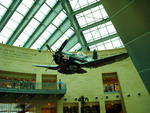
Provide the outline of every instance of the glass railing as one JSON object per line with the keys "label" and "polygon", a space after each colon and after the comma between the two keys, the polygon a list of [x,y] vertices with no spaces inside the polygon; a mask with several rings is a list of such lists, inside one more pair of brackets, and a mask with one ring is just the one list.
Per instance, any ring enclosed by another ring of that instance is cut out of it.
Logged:
{"label": "glass railing", "polygon": [[12,80],[8,80],[0,79],[0,88],[7,88],[20,89],[24,89],[39,90],[37,89],[46,90],[66,90],[66,83],[59,84],[57,83],[46,83],[48,82],[44,83],[40,83],[28,81],[22,81]]}

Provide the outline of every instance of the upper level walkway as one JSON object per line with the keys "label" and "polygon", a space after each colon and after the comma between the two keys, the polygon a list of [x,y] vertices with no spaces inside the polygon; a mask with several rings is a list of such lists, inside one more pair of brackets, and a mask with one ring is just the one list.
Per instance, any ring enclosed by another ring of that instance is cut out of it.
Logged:
{"label": "upper level walkway", "polygon": [[64,83],[60,85],[61,84],[55,83],[37,83],[33,81],[32,82],[30,81],[22,81],[10,80],[0,79],[0,95],[1,99],[0,100],[5,100],[4,96],[5,97],[13,97],[10,99],[15,99],[15,100],[19,98],[24,98],[24,100],[26,96],[27,99],[38,99],[40,96],[41,100],[42,98],[45,99],[53,97],[56,97],[61,98],[66,92],[66,84]]}

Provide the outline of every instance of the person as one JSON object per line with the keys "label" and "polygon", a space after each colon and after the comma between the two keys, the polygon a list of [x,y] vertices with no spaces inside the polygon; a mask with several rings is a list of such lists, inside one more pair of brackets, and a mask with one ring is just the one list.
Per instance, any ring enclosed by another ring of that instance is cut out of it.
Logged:
{"label": "person", "polygon": [[110,84],[108,84],[108,89],[110,93],[112,90],[112,88]]}
{"label": "person", "polygon": [[27,89],[27,83],[25,79],[23,82],[23,89]]}
{"label": "person", "polygon": [[13,88],[17,87],[16,86],[16,82],[14,78],[13,80]]}
{"label": "person", "polygon": [[59,86],[59,90],[61,90],[61,85],[63,84],[60,78],[58,82]]}
{"label": "person", "polygon": [[32,89],[35,89],[35,82],[37,81],[33,80],[32,83]]}
{"label": "person", "polygon": [[113,87],[114,91],[116,91],[115,88],[115,84],[114,82]]}
{"label": "person", "polygon": [[30,89],[31,80],[30,82],[29,78],[26,82],[27,88],[28,89]]}
{"label": "person", "polygon": [[32,89],[32,82],[31,78],[29,83],[30,89]]}
{"label": "person", "polygon": [[20,82],[20,89],[23,89],[23,81],[22,80],[18,81]]}
{"label": "person", "polygon": [[105,86],[105,92],[108,92],[108,86],[109,85]]}

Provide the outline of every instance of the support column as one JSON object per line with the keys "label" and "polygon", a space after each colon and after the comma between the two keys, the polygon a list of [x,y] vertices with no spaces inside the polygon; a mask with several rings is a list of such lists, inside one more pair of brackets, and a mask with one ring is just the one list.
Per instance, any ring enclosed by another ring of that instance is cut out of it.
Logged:
{"label": "support column", "polygon": [[42,89],[42,74],[38,74],[40,73],[36,74],[36,89]]}
{"label": "support column", "polygon": [[36,107],[36,111],[35,109],[36,113],[41,113],[41,108],[42,108],[41,104],[37,104]]}
{"label": "support column", "polygon": [[57,105],[57,113],[63,113],[63,103],[62,102],[58,102]]}
{"label": "support column", "polygon": [[78,102],[78,105],[79,113],[81,113],[81,102]]}
{"label": "support column", "polygon": [[105,105],[105,101],[103,100],[101,100],[100,103],[100,113],[106,113]]}

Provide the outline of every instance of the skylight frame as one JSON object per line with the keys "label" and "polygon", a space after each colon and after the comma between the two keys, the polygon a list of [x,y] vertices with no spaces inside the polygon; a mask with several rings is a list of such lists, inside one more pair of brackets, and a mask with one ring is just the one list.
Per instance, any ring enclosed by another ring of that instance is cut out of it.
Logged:
{"label": "skylight frame", "polygon": [[[112,23],[108,22],[105,23],[97,26],[84,31],[83,30],[83,34],[87,42],[88,43],[89,43],[96,40],[103,38],[104,38],[113,34],[116,34],[117,33],[116,30],[112,32],[109,32],[111,31],[107,28],[110,26],[113,26],[113,30],[114,28],[114,27]],[[87,37],[87,33],[88,34],[90,33],[92,34]],[[94,33],[95,34],[97,34],[96,38],[95,36]],[[91,39],[89,39],[89,36],[91,36]],[[103,32],[105,29],[105,33]]]}
{"label": "skylight frame", "polygon": [[75,16],[81,28],[84,27],[85,27],[92,24],[103,20],[104,19],[109,18],[109,17],[105,10],[104,9],[103,5],[101,3],[101,5],[93,7],[93,8],[87,10],[80,13]]}
{"label": "skylight frame", "polygon": [[100,1],[94,0],[84,0],[87,1],[87,3],[83,5],[80,3],[82,2],[86,3],[82,0],[69,0],[71,6],[73,11],[75,11],[85,7],[94,3],[98,2]]}
{"label": "skylight frame", "polygon": [[[60,2],[57,0],[53,0],[53,4],[51,0],[46,0],[46,2],[41,7],[39,11],[44,15],[43,18],[39,19],[40,18],[32,18],[36,24],[34,26],[31,21],[29,23],[23,31],[22,33],[26,35],[25,36],[24,38],[22,37],[21,39],[22,34],[18,37],[16,41],[19,43],[17,45],[15,41],[13,45],[22,47],[34,32],[39,25],[43,25],[44,26],[42,23],[43,19],[45,18],[49,11],[53,10],[55,13],[54,7],[57,2]],[[4,28],[7,29],[12,32],[10,36],[9,36],[5,34],[4,35],[0,33],[0,42],[6,43],[14,32],[24,17],[27,13],[29,9],[33,4],[35,1],[33,0],[31,5],[28,1],[31,1],[31,0],[22,0],[21,6],[25,7],[26,11],[22,12],[19,10],[19,6],[8,22],[8,26],[7,23]],[[110,23],[107,22],[107,23],[95,27],[82,32],[84,35],[86,39],[87,43],[91,43],[91,42],[99,40],[108,36],[110,36],[117,33],[115,30],[114,26],[112,25],[111,21],[109,21]],[[79,18],[83,18],[85,23],[81,25],[80,24],[80,28],[88,26],[96,22],[101,21],[104,19],[109,18],[102,4],[98,6],[95,6],[95,7],[88,10],[82,12],[74,16],[78,17]],[[38,38],[32,45],[30,48],[36,49],[41,47],[46,41],[50,39],[54,32],[59,30],[59,27],[64,21],[67,17],[65,13],[65,12],[64,8],[56,17],[55,19],[57,20],[58,18],[59,22],[56,21],[57,24],[53,23],[55,22],[53,20],[52,22]],[[103,42],[90,46],[90,50],[96,49],[100,50],[104,49],[119,48],[124,46],[120,38],[118,36],[116,39],[116,37]],[[89,5],[90,5],[100,1],[96,0],[84,0],[80,1],[76,0],[69,0],[71,5],[71,2],[75,1],[77,3],[73,5],[75,6],[72,11],[76,11]],[[71,35],[67,34],[60,30],[60,33],[61,31],[63,35],[59,37],[56,38],[58,38],[56,42],[51,46],[55,49],[59,47],[54,44],[59,45],[63,43],[65,39],[70,38]],[[3,5],[0,6],[1,7],[4,9],[3,14],[2,12],[0,16],[0,20],[1,20],[3,16],[8,9],[11,4],[10,4],[6,7]],[[20,17],[16,19],[13,16],[14,14],[19,15],[20,15]],[[88,19],[85,17],[89,17],[87,16],[93,17],[89,23]],[[77,49],[75,44],[75,46],[70,49],[75,51]],[[10,23],[14,26],[13,27],[10,27],[9,23]],[[106,33],[101,33],[102,30],[106,31],[104,32]],[[85,1],[84,4],[80,3],[84,1]],[[45,7],[48,9],[44,10],[44,8]],[[101,15],[102,16],[97,16],[98,14]],[[109,47],[109,44],[113,46]],[[26,31],[31,31],[30,33]],[[100,13],[97,14],[97,11],[98,12]],[[64,18],[62,15],[64,14]],[[11,1],[12,3],[12,0],[8,0]],[[30,28],[31,30],[27,29]],[[57,42],[58,40],[59,44]],[[14,21],[14,25],[13,24]]]}
{"label": "skylight frame", "polygon": [[2,5],[6,8],[8,9],[11,4],[13,0],[9,0],[5,1],[7,0],[3,0],[1,1],[1,5]]}
{"label": "skylight frame", "polygon": [[[41,38],[45,39],[45,41],[41,42],[43,43],[37,44],[37,40],[33,45],[33,46],[29,47],[33,49],[33,48],[38,47],[40,46],[38,45],[42,46],[46,41],[47,40],[50,38],[50,37],[57,29],[64,21],[67,17],[63,10],[56,16],[58,17],[55,17],[55,18],[52,22],[46,29],[45,31],[46,31],[50,34],[46,36],[42,36],[45,34],[43,34],[44,32],[40,35],[39,40]],[[55,22],[58,18],[59,22],[58,23],[58,20],[56,24]],[[64,16],[62,16],[63,13]],[[52,26],[52,30],[51,28]]]}
{"label": "skylight frame", "polygon": [[7,8],[2,5],[0,5],[0,16],[1,18],[0,21],[6,12],[7,10]]}

